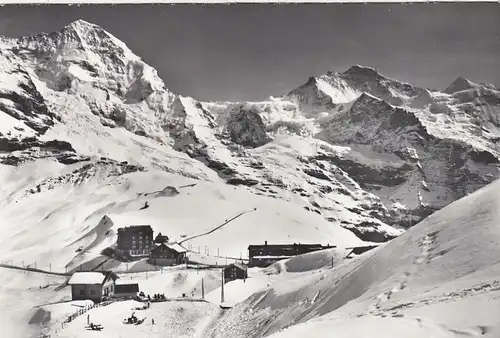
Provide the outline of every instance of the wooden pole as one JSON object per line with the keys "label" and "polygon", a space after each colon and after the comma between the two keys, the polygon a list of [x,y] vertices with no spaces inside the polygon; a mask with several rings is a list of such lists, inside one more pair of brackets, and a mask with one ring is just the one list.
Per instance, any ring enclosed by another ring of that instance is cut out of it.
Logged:
{"label": "wooden pole", "polygon": [[224,303],[224,269],[222,269],[221,280],[221,303]]}
{"label": "wooden pole", "polygon": [[204,299],[204,279],[202,278],[201,284],[202,283],[201,287],[202,291],[202,299]]}

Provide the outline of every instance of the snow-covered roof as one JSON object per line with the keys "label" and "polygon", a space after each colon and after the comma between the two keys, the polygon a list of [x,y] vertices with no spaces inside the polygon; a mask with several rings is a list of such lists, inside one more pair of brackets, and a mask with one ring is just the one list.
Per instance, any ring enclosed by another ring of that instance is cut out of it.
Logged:
{"label": "snow-covered roof", "polygon": [[117,285],[129,285],[138,284],[137,281],[133,281],[128,279],[120,278],[115,281],[116,286]]}
{"label": "snow-covered roof", "polygon": [[101,284],[105,281],[106,275],[100,272],[75,272],[70,279],[68,283],[69,285],[76,284]]}
{"label": "snow-covered roof", "polygon": [[179,244],[177,243],[173,243],[169,244],[165,244],[167,247],[179,253],[183,253],[187,252],[187,249],[186,249]]}
{"label": "snow-covered roof", "polygon": [[264,255],[262,256],[253,256],[254,259],[285,259],[290,258],[295,256],[289,256],[279,255],[273,256],[275,255],[268,255],[264,256]]}

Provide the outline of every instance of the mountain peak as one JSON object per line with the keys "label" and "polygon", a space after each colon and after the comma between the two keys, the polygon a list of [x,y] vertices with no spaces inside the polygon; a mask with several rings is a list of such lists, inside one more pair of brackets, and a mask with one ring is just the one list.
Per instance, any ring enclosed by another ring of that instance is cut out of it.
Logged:
{"label": "mountain peak", "polygon": [[82,19],[78,19],[68,24],[66,27],[79,28],[87,28],[85,29],[92,28],[97,28],[102,29],[101,27],[97,25],[86,21]]}
{"label": "mountain peak", "polygon": [[107,33],[103,28],[95,24],[86,21],[81,19],[79,19],[70,23],[64,27],[61,31],[73,31],[87,35],[91,32]]}
{"label": "mountain peak", "polygon": [[356,64],[354,65],[353,65],[347,70],[342,74],[346,75],[380,75],[376,69],[374,68]]}
{"label": "mountain peak", "polygon": [[448,94],[452,94],[456,92],[478,87],[479,86],[475,83],[461,76],[460,76],[451,84],[443,91]]}

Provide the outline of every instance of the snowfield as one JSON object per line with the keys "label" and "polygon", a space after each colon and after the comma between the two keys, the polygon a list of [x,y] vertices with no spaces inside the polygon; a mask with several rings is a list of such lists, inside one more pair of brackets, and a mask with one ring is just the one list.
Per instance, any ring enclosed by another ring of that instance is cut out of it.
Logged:
{"label": "snowfield", "polygon": [[[500,91],[493,86],[459,78],[443,91],[423,89],[386,77],[373,68],[355,65],[343,72],[330,72],[314,77],[285,95],[256,102],[203,102],[171,92],[156,71],[117,38],[93,24],[78,19],[57,32],[13,39],[0,36],[0,327],[7,338],[74,337],[286,338],[303,336],[348,338],[455,337],[500,337],[500,162]],[[168,235],[170,244],[187,249],[188,264],[160,269],[143,259],[127,263],[108,257],[116,245],[118,228],[132,225],[151,225],[155,234]],[[94,308],[91,301],[72,301],[68,279],[77,270],[87,270],[95,276],[99,270],[114,270],[123,282],[134,281],[146,295],[164,294],[167,300],[139,310],[145,303],[126,299]],[[266,268],[249,268],[249,279],[230,281],[222,286],[222,265],[247,260],[249,244],[305,243],[334,246],[330,249],[282,260]],[[146,320],[140,325],[127,325],[122,322],[133,313]],[[85,330],[87,318],[105,328],[100,332]],[[377,247],[360,255],[352,255],[352,247]],[[77,311],[85,312],[67,324],[62,323]]]}
{"label": "snowfield", "polygon": [[[16,183],[13,191],[2,189],[0,218],[5,221],[1,230],[0,261],[14,260],[17,264],[21,258],[27,264],[38,262],[38,268],[51,266],[54,271],[64,271],[69,259],[72,263],[67,267],[72,270],[79,263],[97,257],[101,251],[113,243],[117,229],[132,224],[150,224],[156,233],[168,234],[174,240],[181,241],[183,236],[190,237],[207,232],[240,213],[245,213],[213,233],[184,242],[184,247],[190,246],[196,252],[199,246],[202,253],[206,245],[213,255],[246,258],[248,244],[262,244],[266,241],[279,243],[290,242],[333,244],[352,246],[362,242],[348,230],[330,223],[320,216],[280,200],[254,195],[241,188],[191,179],[159,171],[153,171],[139,172],[118,177],[102,178],[90,178],[85,184],[75,187],[56,180],[39,193],[29,194],[29,189],[44,181],[44,177],[24,177],[25,181],[5,179]],[[153,193],[166,187],[177,188],[178,194],[172,196]],[[99,229],[102,216],[108,216],[114,224],[109,228]],[[3,167],[8,177],[17,176],[19,172]],[[48,248],[45,236],[49,236],[54,244]],[[147,201],[150,207],[140,211]],[[61,174],[68,172],[63,166]],[[78,248],[86,249],[76,254]],[[98,235],[109,231],[108,235]],[[103,175],[108,172],[103,169]],[[44,231],[41,237],[39,231]]]}
{"label": "snowfield", "polygon": [[[335,265],[333,269],[326,265],[316,271],[292,274],[286,283],[275,283],[269,288],[254,295],[228,312],[210,332],[210,337],[217,337],[228,332],[235,337],[253,337],[262,335],[276,337],[296,337],[306,333],[319,337],[420,337],[424,335],[435,337],[450,337],[475,336],[498,337],[500,333],[500,267],[499,224],[500,182],[496,182],[437,212],[396,239],[345,264]],[[251,327],[255,328],[251,335]]]}

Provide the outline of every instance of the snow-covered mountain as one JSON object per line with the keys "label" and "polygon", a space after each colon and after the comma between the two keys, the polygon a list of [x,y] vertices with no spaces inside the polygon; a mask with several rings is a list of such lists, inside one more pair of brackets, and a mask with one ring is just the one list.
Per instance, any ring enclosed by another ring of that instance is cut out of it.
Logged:
{"label": "snow-covered mountain", "polygon": [[[8,166],[22,167],[55,161],[77,173],[70,177],[44,170],[42,175],[35,175],[27,191],[35,195],[44,187],[56,188],[93,181],[98,174],[107,185],[106,177],[122,176],[132,172],[162,171],[196,179],[232,185],[255,194],[292,203],[310,213],[319,215],[334,228],[340,226],[350,230],[362,240],[380,242],[396,237],[406,228],[453,201],[485,185],[498,177],[498,127],[499,91],[491,85],[479,85],[460,78],[443,92],[422,89],[383,76],[374,69],[357,65],[342,73],[331,72],[311,79],[286,95],[259,102],[202,102],[169,91],[154,69],[146,64],[121,41],[98,26],[79,20],[56,32],[15,39],[2,37],[0,41],[1,74],[0,79],[0,162]],[[15,190],[4,203],[11,203],[26,192]]]}
{"label": "snow-covered mountain", "polygon": [[[340,250],[367,242],[386,242],[436,211],[494,181],[499,175],[500,91],[492,85],[475,83],[460,77],[443,91],[420,88],[386,77],[373,68],[356,65],[341,73],[330,72],[312,78],[287,94],[259,102],[203,102],[171,92],[155,71],[118,39],[98,26],[78,19],[57,32],[19,38],[0,37],[0,261],[28,265],[36,262],[55,271],[71,270],[100,258],[101,251],[116,241],[116,228],[136,223],[149,225],[176,240],[206,232],[239,213],[243,216],[207,236],[196,238],[189,245],[220,252],[220,257],[245,255],[247,245],[265,242],[318,242],[337,245]],[[266,335],[334,310],[364,294],[363,301],[380,292],[381,303],[392,297],[391,282],[403,289],[409,275],[416,276],[412,262],[441,257],[454,248],[458,254],[437,267],[454,273],[425,282],[434,271],[431,264],[411,291],[435,288],[447,278],[453,280],[482,268],[478,246],[491,229],[474,232],[465,226],[476,219],[466,219],[468,198],[431,217],[370,256],[322,274],[331,257],[307,256],[274,267],[292,273],[294,263],[300,265],[300,275],[278,274],[274,282],[291,287],[285,291],[255,280],[266,292],[251,297],[227,317],[243,323],[260,324],[254,331]],[[37,329],[20,328],[17,323],[30,321],[36,298],[14,312],[1,324],[22,337],[31,336]],[[15,293],[0,293],[0,303],[14,307],[18,296],[29,296],[15,287],[21,276],[0,275]],[[235,328],[223,321],[209,330],[211,336],[253,337],[245,327]],[[477,217],[490,215],[496,197],[487,203],[495,184],[475,195],[483,198],[476,208],[489,207]],[[464,270],[449,270],[456,257],[473,259],[473,264],[463,264]],[[445,216],[451,213],[461,225],[459,237]],[[44,302],[61,300],[57,293],[39,295]],[[474,241],[457,244],[458,239],[470,235]],[[422,303],[403,293],[408,304]],[[364,315],[356,306],[364,302],[355,302],[351,311]],[[431,298],[448,300],[445,295],[434,293]],[[436,257],[428,256],[430,251],[440,249]],[[442,237],[434,231],[454,232]],[[376,266],[362,264],[372,258]],[[383,272],[374,280],[372,271]],[[308,272],[319,280],[305,278]],[[371,312],[380,314],[381,305]]]}

